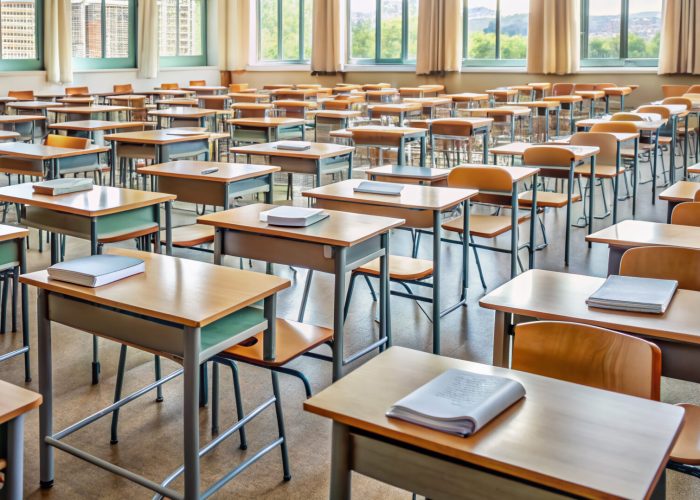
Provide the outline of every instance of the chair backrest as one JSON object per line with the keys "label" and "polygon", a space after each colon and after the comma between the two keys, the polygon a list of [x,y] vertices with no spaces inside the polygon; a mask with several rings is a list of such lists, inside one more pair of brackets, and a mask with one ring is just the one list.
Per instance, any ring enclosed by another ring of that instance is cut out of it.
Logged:
{"label": "chair backrest", "polygon": [[689,91],[689,85],[672,85],[661,85],[663,96],[666,97],[672,97],[681,96]]}
{"label": "chair backrest", "polygon": [[8,97],[12,97],[21,100],[34,100],[34,90],[22,90],[18,91],[14,90],[10,90],[8,93]]}
{"label": "chair backrest", "polygon": [[620,275],[662,279],[669,279],[678,281],[680,288],[700,291],[700,250],[677,247],[650,246],[652,247],[643,247],[631,248],[624,253],[620,262]]}
{"label": "chair backrest", "polygon": [[204,80],[190,80],[189,82],[189,86],[206,86],[206,81]]}
{"label": "chair backrest", "polygon": [[685,93],[700,93],[700,85],[693,85],[689,87]]}
{"label": "chair backrest", "polygon": [[52,134],[48,134],[43,143],[47,146],[76,149],[86,149],[90,146],[91,142],[89,138],[85,138]]}
{"label": "chair backrest", "polygon": [[[671,224],[691,226],[696,226],[700,227],[700,202],[696,201],[694,202],[687,202],[681,203],[675,206],[672,212],[671,219]],[[695,193],[695,198],[700,198],[700,191]]]}
{"label": "chair backrest", "polygon": [[618,86],[614,83],[599,83],[594,85],[594,90],[602,90],[613,87],[617,87]]}
{"label": "chair backrest", "polygon": [[576,83],[578,84],[574,84],[574,91],[591,91],[596,90],[596,84],[592,84]]}
{"label": "chair backrest", "polygon": [[249,88],[249,84],[245,83],[230,83],[228,86],[228,91],[232,93],[236,93],[241,92]]}
{"label": "chair backrest", "polygon": [[590,128],[589,132],[601,132],[624,133],[637,133],[639,132],[635,124],[629,122],[621,121],[610,121],[608,122],[596,123]]}
{"label": "chair backrest", "polygon": [[515,327],[512,368],[519,370],[583,385],[649,399],[658,400],[660,396],[661,368],[661,352],[657,345],[642,339],[610,330],[582,324],[551,321],[540,321],[520,324]]}
{"label": "chair backrest", "polygon": [[472,124],[468,121],[461,120],[458,118],[444,118],[431,121],[431,131],[433,135],[456,136],[461,136],[467,138],[472,136]]}
{"label": "chair backrest", "polygon": [[117,94],[122,94],[133,93],[133,88],[132,84],[128,83],[129,84],[115,84],[113,87],[113,91]]}
{"label": "chair backrest", "polygon": [[556,83],[552,85],[551,94],[552,96],[556,96],[569,95],[573,93],[576,84],[568,83]]}
{"label": "chair backrest", "polygon": [[232,107],[236,118],[245,118],[264,117],[268,115],[268,111],[273,108],[271,104],[263,103],[241,103],[239,104],[233,104]]}
{"label": "chair backrest", "polygon": [[510,206],[511,202],[511,195],[513,188],[513,180],[511,175],[506,168],[495,166],[473,165],[465,164],[453,168],[449,173],[447,181],[448,187],[479,190],[479,194],[471,200],[482,203],[491,203]]}
{"label": "chair backrest", "polygon": [[163,90],[178,90],[179,88],[179,84],[175,83],[161,83],[160,88]]}
{"label": "chair backrest", "polygon": [[89,89],[87,86],[83,86],[79,87],[68,87],[64,89],[65,94],[68,96],[83,96],[88,95],[90,94]]}
{"label": "chair backrest", "polygon": [[205,98],[200,98],[198,105],[204,109],[219,110],[223,111],[228,109],[228,105],[230,104],[230,100],[224,99],[207,99],[205,95]]}
{"label": "chair backrest", "polygon": [[352,134],[352,138],[355,145],[378,146],[395,147],[399,147],[401,142],[401,136],[387,132],[375,130],[351,130]]}
{"label": "chair backrest", "polygon": [[663,106],[651,105],[643,105],[645,106],[640,106],[637,110],[638,113],[655,113],[661,115],[665,119],[669,119],[671,115],[669,110]]}
{"label": "chair backrest", "polygon": [[686,110],[693,108],[693,103],[691,99],[684,97],[671,97],[663,99],[662,104],[675,105],[682,105],[686,106]]}
{"label": "chair backrest", "polygon": [[617,141],[615,137],[609,133],[603,132],[580,132],[572,135],[570,144],[580,146],[596,146],[600,148],[600,152],[596,155],[596,161],[599,165],[610,166],[615,166],[617,162]]}
{"label": "chair backrest", "polygon": [[341,100],[333,99],[331,100],[327,100],[322,103],[323,109],[330,110],[348,110],[352,108],[353,102],[346,100]]}
{"label": "chair backrest", "polygon": [[[574,155],[569,149],[554,146],[538,145],[526,149],[523,155],[523,165],[536,166],[541,168],[540,175],[544,177],[564,178],[568,178],[569,174],[565,168],[570,168],[576,159]],[[565,167],[561,169],[547,169],[546,166],[559,167]]]}
{"label": "chair backrest", "polygon": [[621,112],[612,114],[611,121],[642,121],[645,119],[637,113],[629,112]]}

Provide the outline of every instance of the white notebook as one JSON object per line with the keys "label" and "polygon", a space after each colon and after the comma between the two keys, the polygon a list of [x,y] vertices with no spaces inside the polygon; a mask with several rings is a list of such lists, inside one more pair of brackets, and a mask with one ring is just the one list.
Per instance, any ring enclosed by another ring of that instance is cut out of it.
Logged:
{"label": "white notebook", "polygon": [[640,312],[661,314],[665,312],[678,287],[678,282],[674,280],[668,280],[615,275],[610,275],[603,285],[586,300],[587,305],[593,307],[634,312]]}
{"label": "white notebook", "polygon": [[46,270],[51,279],[63,281],[88,287],[99,287],[133,275],[145,272],[145,264],[143,260],[136,258],[114,255],[94,255],[54,264]]}
{"label": "white notebook", "polygon": [[525,396],[525,389],[519,382],[505,377],[486,375],[455,369],[449,369],[394,404],[385,415],[437,430],[462,436],[468,436],[476,432],[502,412]]}
{"label": "white notebook", "polygon": [[352,191],[357,192],[375,194],[395,196],[399,196],[404,188],[402,184],[388,182],[370,181],[361,181]]}
{"label": "white notebook", "polygon": [[279,141],[276,145],[277,150],[278,149],[296,151],[302,151],[307,150],[311,148],[311,143],[302,141]]}
{"label": "white notebook", "polygon": [[267,211],[259,213],[261,222],[266,222],[271,225],[294,227],[305,227],[313,224],[327,218],[329,214],[320,209],[300,207],[280,206]]}

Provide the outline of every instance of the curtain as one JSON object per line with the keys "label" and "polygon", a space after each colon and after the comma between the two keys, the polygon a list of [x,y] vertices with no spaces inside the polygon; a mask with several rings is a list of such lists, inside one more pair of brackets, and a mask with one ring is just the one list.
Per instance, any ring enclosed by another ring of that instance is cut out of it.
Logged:
{"label": "curtain", "polygon": [[218,0],[217,9],[218,66],[221,71],[240,71],[245,69],[249,62],[250,24],[250,0]]}
{"label": "curtain", "polygon": [[576,0],[530,0],[528,38],[527,69],[529,73],[554,74],[570,74],[575,72],[579,69],[580,55],[580,26],[579,22],[580,14],[580,3]]}
{"label": "curtain", "polygon": [[418,29],[418,40],[416,70],[417,74],[435,74],[460,70],[462,55],[462,0],[419,0]]}
{"label": "curtain", "polygon": [[138,74],[139,78],[152,79],[157,78],[159,67],[159,47],[158,30],[157,28],[159,23],[158,0],[138,0],[138,34],[137,38],[138,62]]}
{"label": "curtain", "polygon": [[341,47],[342,17],[341,0],[315,0],[313,6],[313,23],[312,28],[313,38],[311,58],[311,70],[313,74],[332,74],[342,71],[342,52]]}
{"label": "curtain", "polygon": [[700,27],[700,7],[695,0],[666,0],[663,4],[658,74],[700,74]]}
{"label": "curtain", "polygon": [[68,83],[73,81],[72,60],[71,10],[71,0],[45,0],[44,5],[44,55],[47,80],[53,83]]}

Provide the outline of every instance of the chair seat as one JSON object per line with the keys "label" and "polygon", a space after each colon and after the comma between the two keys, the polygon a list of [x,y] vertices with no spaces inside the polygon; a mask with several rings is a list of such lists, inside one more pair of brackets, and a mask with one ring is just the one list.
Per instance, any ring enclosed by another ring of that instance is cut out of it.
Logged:
{"label": "chair seat", "polygon": [[[470,234],[474,236],[486,238],[492,238],[511,230],[511,219],[510,215],[500,215],[494,216],[488,215],[470,214],[469,225]],[[459,233],[463,233],[463,220],[461,216],[445,222],[442,226],[443,229]],[[529,215],[519,216],[518,223],[520,224],[529,218]]]}
{"label": "chair seat", "polygon": [[[634,158],[634,148],[623,148],[620,152],[622,157],[627,158]],[[640,153],[648,151],[653,150],[653,144],[639,143],[638,148],[638,153]]]}
{"label": "chair seat", "polygon": [[[566,193],[553,192],[549,191],[538,191],[537,196],[537,207],[546,207],[559,208],[567,206],[568,197]],[[532,191],[528,191],[520,194],[519,197],[519,203],[524,206],[531,206],[532,200]],[[580,194],[576,193],[575,192],[572,196],[572,203],[580,202],[581,198]]]}
{"label": "chair seat", "polygon": [[700,163],[697,163],[688,167],[688,173],[693,174],[700,174]]}
{"label": "chair seat", "polygon": [[670,459],[676,462],[691,465],[700,465],[700,407],[692,404],[680,404],[685,410],[684,422],[681,431],[675,444],[670,454]]}
{"label": "chair seat", "polygon": [[[621,166],[618,172],[616,166],[600,165],[596,165],[595,172],[595,176],[598,178],[613,178],[624,173],[625,169]],[[590,165],[580,165],[582,166],[577,166],[574,170],[575,175],[580,175],[584,177],[590,177]]]}
{"label": "chair seat", "polygon": [[[404,280],[421,280],[433,274],[433,261],[396,255],[391,255],[389,261],[389,271],[391,279]],[[356,271],[362,273],[378,277],[380,274],[380,259],[377,258],[357,268]]]}
{"label": "chair seat", "polygon": [[158,231],[158,225],[145,225],[145,226],[126,233],[113,233],[102,235],[97,241],[101,244],[114,243],[131,240],[139,237],[149,235]]}
{"label": "chair seat", "polygon": [[277,318],[276,323],[276,339],[275,352],[276,356],[274,360],[264,360],[263,355],[263,331],[241,343],[231,347],[219,355],[233,359],[264,367],[278,367],[286,364],[301,355],[325,343],[333,340],[333,331],[328,328]]}
{"label": "chair seat", "polygon": [[671,144],[673,138],[665,136],[660,136],[659,139],[659,143],[660,145],[664,145]]}
{"label": "chair seat", "polygon": [[[179,247],[192,247],[207,243],[213,243],[215,236],[215,228],[211,226],[199,224],[194,224],[190,225],[172,228],[172,245]],[[166,241],[166,236],[165,231],[161,231],[160,238],[163,245]]]}

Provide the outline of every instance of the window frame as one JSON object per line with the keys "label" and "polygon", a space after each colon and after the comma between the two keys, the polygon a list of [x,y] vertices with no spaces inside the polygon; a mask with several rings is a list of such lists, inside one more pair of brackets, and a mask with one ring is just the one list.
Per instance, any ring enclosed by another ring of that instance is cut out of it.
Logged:
{"label": "window frame", "polygon": [[[495,51],[496,57],[489,59],[470,59],[468,56],[468,6],[469,0],[463,0],[463,14],[462,67],[505,67],[524,68],[527,64],[527,56],[523,59],[501,59],[500,55],[501,33],[501,0],[496,0],[496,13],[495,32],[496,36],[495,47]],[[526,41],[529,36],[529,29],[528,34]]]}
{"label": "window frame", "polygon": [[35,16],[35,31],[36,57],[32,59],[4,59],[0,58],[0,72],[13,71],[35,71],[44,69],[44,49],[43,38],[44,4],[43,0],[34,0]]}
{"label": "window frame", "polygon": [[261,7],[261,0],[256,0],[256,26],[257,30],[256,43],[256,55],[258,63],[267,64],[301,64],[308,65],[311,59],[305,59],[304,54],[306,47],[305,39],[306,31],[304,25],[304,13],[306,1],[311,2],[315,0],[299,0],[299,49],[298,58],[294,59],[286,59],[282,58],[283,50],[283,0],[277,0],[277,47],[278,59],[262,59],[262,52]]}
{"label": "window frame", "polygon": [[381,58],[381,0],[375,0],[375,58],[352,58],[352,51],[351,7],[352,0],[348,0],[346,5],[347,29],[347,60],[348,64],[357,65],[380,65],[384,64],[391,65],[414,65],[417,60],[408,58],[408,43],[409,13],[408,4],[409,0],[402,0],[402,27],[401,58]]}
{"label": "window frame", "polygon": [[73,56],[73,61],[74,69],[79,70],[104,69],[136,68],[136,40],[137,18],[137,7],[136,0],[128,0],[129,18],[129,45],[128,56],[124,58],[110,58],[106,57],[106,42],[107,36],[106,15],[106,0],[101,0],[101,10],[102,28],[101,32],[102,44],[102,58],[86,58]]}
{"label": "window frame", "polygon": [[581,67],[629,67],[633,68],[638,67],[658,67],[659,58],[632,58],[628,57],[629,15],[629,0],[619,0],[621,4],[620,23],[620,50],[619,48],[620,57],[607,59],[605,58],[588,58],[589,29],[589,18],[588,14],[590,4],[589,0],[581,0],[581,18],[580,63]]}
{"label": "window frame", "polygon": [[[201,34],[202,54],[198,55],[184,56],[179,55],[173,56],[159,56],[159,65],[164,68],[206,66],[208,61],[207,54],[208,51],[207,42],[208,20],[207,15],[207,0],[201,0],[201,13],[202,25]],[[180,0],[178,0],[177,7],[179,13],[180,5]],[[158,38],[158,43],[160,43],[160,32]],[[179,25],[178,26],[178,42],[179,40]],[[175,18],[179,21],[179,14]],[[179,51],[179,42],[177,44],[178,49]]]}

